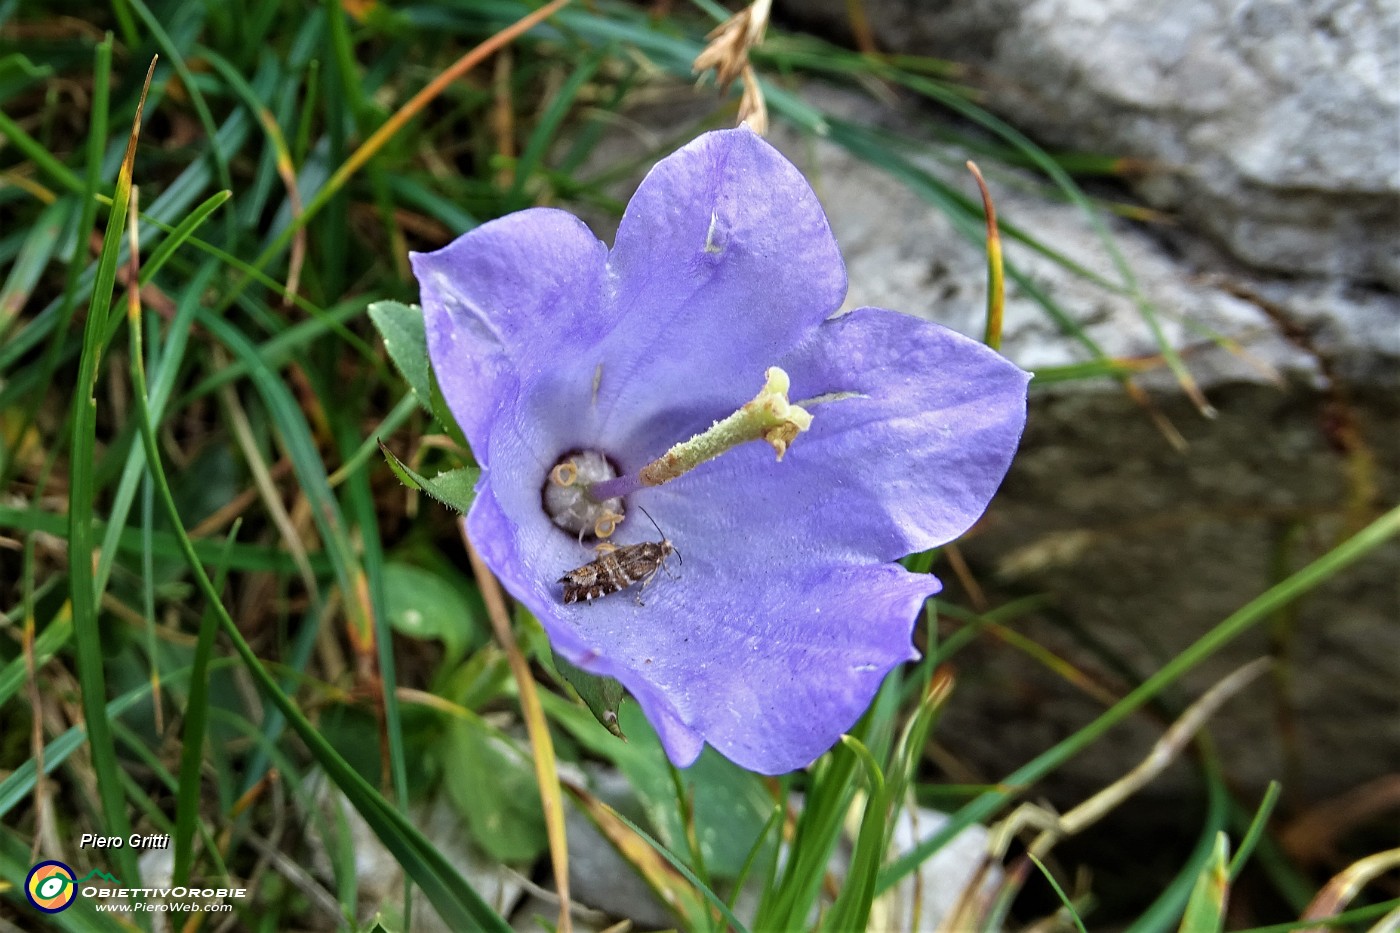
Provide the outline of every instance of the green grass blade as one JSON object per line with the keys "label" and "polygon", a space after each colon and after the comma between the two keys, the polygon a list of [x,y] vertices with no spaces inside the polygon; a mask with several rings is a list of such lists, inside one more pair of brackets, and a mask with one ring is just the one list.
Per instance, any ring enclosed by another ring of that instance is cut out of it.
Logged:
{"label": "green grass blade", "polygon": [[[26,132],[19,124],[0,110],[0,135],[9,141],[20,154],[32,161],[39,170],[50,177],[66,190],[80,194],[84,189],[83,180],[69,168],[51,154],[45,146]],[[110,53],[110,38],[105,44]]]}
{"label": "green grass blade", "polygon": [[[95,386],[104,349],[102,342],[114,289],[120,248],[128,212],[142,104],[138,103],[126,154],[118,178],[97,269],[97,276],[88,310],[71,421],[70,470],[69,572],[78,674],[93,763],[106,829],[114,835],[127,836],[130,831],[113,738],[105,715],[106,687],[93,565],[94,529],[96,414]],[[117,849],[112,856],[124,877],[139,878],[131,849]],[[154,61],[147,75],[147,88],[154,69]]]}
{"label": "green grass blade", "polygon": [[923,93],[1006,140],[1028,156],[1069,198],[1083,213],[1103,244],[1120,276],[1127,293],[1132,296],[1141,316],[1151,332],[1168,366],[1186,393],[1205,415],[1214,416],[1214,410],[1206,401],[1176,350],[1167,339],[1162,329],[1155,309],[1142,291],[1131,268],[1100,215],[1068,173],[1053,159],[1027,137],[1003,121],[951,91],[943,83],[916,76],[904,75],[897,80],[916,91]]}
{"label": "green grass blade", "polygon": [[[209,671],[218,625],[214,612],[207,606],[201,615],[192,667],[192,674],[184,711],[184,724],[178,780],[175,787],[176,814],[173,838],[173,858],[172,883],[177,886],[187,884],[193,861],[193,843],[200,810],[202,785],[201,776],[209,710]],[[214,589],[222,593],[227,577],[229,548],[235,542],[241,522],[239,518],[229,532],[220,561],[216,564]]]}
{"label": "green grass blade", "polygon": [[1071,900],[1050,871],[1034,854],[1027,853],[1026,857],[1030,859],[1039,870],[1058,897],[1074,923],[1076,929],[1081,933],[1088,933]]}
{"label": "green grass blade", "polygon": [[141,281],[143,285],[153,281],[154,277],[175,253],[215,211],[232,197],[231,190],[222,190],[210,196],[200,204],[173,229],[169,231],[165,237],[143,262],[141,270]]}
{"label": "green grass blade", "polygon": [[392,436],[417,411],[419,406],[415,396],[410,393],[405,395],[375,428],[327,479],[333,487],[337,486],[349,476],[363,468],[380,446],[380,438]]}
{"label": "green grass blade", "polygon": [[849,736],[843,736],[841,741],[853,750],[864,766],[870,785],[859,831],[844,884],[830,913],[823,923],[823,928],[830,931],[863,930],[867,927],[874,897],[876,876],[885,852],[887,836],[886,829],[891,807],[885,778],[878,764],[862,743]]}
{"label": "green grass blade", "polygon": [[[345,488],[360,534],[365,581],[373,619],[384,728],[391,778],[397,802],[401,809],[408,808],[408,781],[402,717],[398,702],[393,635],[384,598],[384,560],[381,531],[378,522],[367,470],[357,470],[349,475]],[[352,453],[358,445],[353,422],[344,417],[345,409],[336,409],[342,416],[336,432],[343,452]],[[362,406],[353,406],[352,410],[358,411]]]}
{"label": "green grass blade", "polygon": [[1249,858],[1262,837],[1281,792],[1281,784],[1276,780],[1271,780],[1266,790],[1263,798],[1230,863],[1229,870],[1229,879],[1232,883],[1237,880]]}
{"label": "green grass blade", "polygon": [[1170,929],[1177,920],[1182,917],[1200,876],[1214,856],[1218,839],[1225,824],[1228,805],[1228,794],[1217,768],[1208,755],[1206,776],[1208,797],[1206,820],[1197,844],[1183,868],[1165,888],[1149,908],[1128,927],[1127,933],[1161,933]]}
{"label": "green grass blade", "polygon": [[[215,270],[213,264],[208,264],[189,279],[189,287],[181,297],[163,343],[162,355],[152,371],[154,375],[150,402],[154,418],[163,419],[168,400],[184,357],[194,313]],[[111,504],[95,575],[95,591],[100,596],[106,589],[114,562],[118,554],[121,535],[127,531],[126,522],[139,481],[144,474],[144,449],[138,444],[134,444],[127,450],[126,461]],[[154,554],[154,539],[153,535],[149,544]],[[143,539],[143,549],[149,543]]]}
{"label": "green grass blade", "polygon": [[[342,334],[344,322],[362,314],[363,301],[353,300],[323,311],[314,311],[312,319],[299,322],[288,327],[279,334],[253,348],[258,361],[266,368],[279,368],[296,356],[298,352],[313,344],[330,332]],[[180,399],[178,404],[182,407],[195,399],[199,398],[234,380],[246,377],[252,369],[251,361],[236,358],[230,365],[208,375]]]}
{"label": "green grass blade", "polygon": [[[67,541],[69,533],[69,523],[64,516],[38,510],[0,505],[0,528],[9,528],[24,532],[43,532]],[[289,555],[260,546],[239,544],[234,546],[229,555],[229,570],[268,571],[283,574],[296,572],[297,567]],[[158,531],[151,536],[152,553],[158,558],[183,557],[183,551],[174,535],[167,531]],[[117,538],[117,547],[123,554],[140,555],[143,546],[139,530],[124,527]],[[194,543],[195,550],[204,562],[215,563],[221,551],[220,543],[201,539]],[[331,562],[323,552],[310,555],[311,568],[318,574],[330,573]],[[103,532],[108,527],[106,523],[94,520],[94,532]]]}
{"label": "green grass blade", "polygon": [[372,621],[359,597],[362,574],[341,508],[330,487],[319,450],[301,408],[281,378],[263,362],[255,346],[248,337],[226,320],[200,308],[197,317],[245,366],[281,438],[302,490],[310,502],[313,519],[325,545],[342,595],[352,635],[360,645],[373,645]]}
{"label": "green grass blade", "polygon": [[[401,812],[409,809],[408,765],[402,712],[399,704],[393,635],[385,602],[384,561],[381,537],[367,470],[358,470],[351,474],[346,486],[350,506],[356,518],[357,527],[361,529],[362,553],[367,596],[373,620],[378,678],[377,694],[382,720],[382,738],[395,800]],[[403,905],[406,926],[412,930],[412,881],[404,885]],[[353,431],[343,422],[339,433],[343,449],[352,449],[354,442]]]}
{"label": "green grass blade", "polygon": [[[4,817],[33,792],[37,773],[36,759],[31,756],[0,781],[0,818]],[[83,725],[74,725],[46,745],[43,757],[45,774],[51,774],[88,740],[88,729]],[[104,721],[117,718],[151,694],[151,684],[144,683],[108,702],[103,709]],[[168,675],[165,679],[166,683],[178,682],[189,675],[186,671]]]}
{"label": "green grass blade", "polygon": [[[756,929],[793,929],[803,926],[820,893],[825,868],[838,841],[842,824],[852,796],[858,758],[848,745],[841,744],[826,755],[812,776],[811,786],[790,847],[791,856],[777,877],[772,896],[763,900],[754,922]],[[851,733],[857,736],[865,730],[863,720]]]}
{"label": "green grass blade", "polygon": [[[1326,923],[1330,929],[1360,929],[1360,925],[1384,916],[1394,911],[1400,910],[1400,898],[1393,898],[1382,902],[1350,910],[1327,918]],[[1317,919],[1301,919],[1295,921],[1247,929],[1240,933],[1289,933],[1296,930],[1317,930],[1319,923]],[[1373,933],[1379,933],[1387,928],[1381,927],[1369,927]]]}
{"label": "green grass blade", "polygon": [[[140,18],[150,32],[157,45],[170,61],[180,80],[206,136],[220,186],[228,191],[234,187],[229,167],[228,155],[220,142],[218,128],[197,81],[185,62],[184,56],[160,22],[142,0],[125,0]],[[231,241],[233,229],[229,217],[228,236]]]}
{"label": "green grass blade", "polygon": [[[112,41],[109,34],[94,50],[93,92],[86,152],[87,163],[84,178],[79,184],[81,206],[75,231],[74,246],[75,255],[70,259],[63,294],[53,305],[52,320],[58,322],[57,331],[43,353],[34,382],[38,387],[48,385],[57,366],[65,338],[79,299],[83,277],[85,248],[96,222],[98,204],[97,195],[102,183],[102,157],[108,134]],[[33,423],[42,400],[42,392],[33,392],[14,436],[21,438]],[[0,487],[6,487],[17,461],[13,459],[0,464]],[[21,342],[17,338],[0,341],[0,357],[11,345]],[[9,362],[0,364],[0,374],[9,368]],[[43,333],[36,331],[37,338],[42,341]],[[16,349],[14,359],[24,351]],[[21,336],[31,329],[26,327]]]}
{"label": "green grass blade", "polygon": [[71,199],[62,199],[46,207],[25,238],[19,254],[12,263],[0,293],[0,340],[2,340],[27,300],[51,259],[58,244],[61,232],[68,219],[73,203]]}

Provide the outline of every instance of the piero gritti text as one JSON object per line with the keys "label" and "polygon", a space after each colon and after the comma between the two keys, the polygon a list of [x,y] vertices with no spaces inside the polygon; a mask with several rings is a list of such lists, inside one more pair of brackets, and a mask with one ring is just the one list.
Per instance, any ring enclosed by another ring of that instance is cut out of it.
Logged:
{"label": "piero gritti text", "polygon": [[79,848],[109,848],[113,849],[128,848],[136,850],[165,849],[170,848],[170,834],[153,834],[145,835],[134,833],[127,837],[115,836],[107,836],[89,833],[83,833],[79,841]]}

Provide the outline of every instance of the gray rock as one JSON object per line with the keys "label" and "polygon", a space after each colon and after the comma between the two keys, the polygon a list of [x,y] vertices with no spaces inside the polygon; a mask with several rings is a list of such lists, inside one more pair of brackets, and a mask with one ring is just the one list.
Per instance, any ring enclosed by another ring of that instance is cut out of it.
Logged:
{"label": "gray rock", "polygon": [[[1138,189],[1158,205],[1175,211],[1251,267],[1290,274],[1301,272],[1400,286],[1400,46],[1400,6],[1380,0],[1193,0],[1172,4],[1146,4],[1128,0],[927,0],[867,0],[864,6],[883,48],[950,58],[970,65],[974,83],[988,91],[990,107],[1053,146],[1146,159],[1153,166]],[[780,0],[778,8],[797,21],[843,30],[847,15],[844,0]]]}
{"label": "gray rock", "polygon": [[[1048,594],[1052,603],[1011,625],[1122,695],[1263,591],[1333,546],[1368,511],[1347,508],[1356,495],[1351,465],[1326,439],[1336,414],[1326,396],[1293,382],[1287,390],[1235,382],[1210,391],[1220,416],[1205,422],[1182,398],[1156,394],[1154,401],[1181,429],[1190,446],[1183,454],[1172,450],[1140,410],[1111,394],[1059,393],[1037,396],[1019,457],[984,523],[961,546],[993,603],[1028,594]],[[1217,714],[1210,727],[1229,776],[1253,794],[1271,779],[1283,780],[1287,801],[1320,801],[1392,770],[1400,757],[1396,686],[1400,681],[1400,626],[1396,626],[1400,542],[1393,541],[1282,611],[1266,617],[1171,689],[1157,713],[1135,717],[1059,770],[1047,786],[1058,804],[1067,806],[1126,772],[1149,748],[1172,709],[1179,710],[1232,668],[1259,655],[1276,657],[1275,676],[1257,683]],[[943,720],[942,740],[992,780],[1093,719],[1104,707],[1044,667],[995,640],[983,640],[957,660],[960,688]],[[1366,388],[1350,397],[1348,407],[1377,462],[1378,500],[1400,500],[1400,451],[1394,430],[1400,411],[1394,392]],[[1190,772],[1179,768],[1158,781],[1151,792],[1166,799],[1195,796]],[[967,601],[954,579],[948,598]]]}
{"label": "gray rock", "polygon": [[[1388,291],[1361,287],[1335,278],[1285,278],[1263,275],[1221,255],[1186,226],[1169,232],[1106,217],[1111,242],[1132,272],[1127,280],[1080,208],[1048,196],[1024,174],[982,161],[1001,217],[1114,288],[1100,284],[1030,247],[1007,238],[1005,255],[1109,357],[1148,360],[1161,352],[1138,301],[1121,291],[1133,283],[1157,317],[1166,341],[1184,356],[1196,380],[1205,386],[1243,382],[1281,386],[1289,379],[1319,388],[1334,378],[1374,385],[1400,386],[1400,298]],[[830,142],[811,144],[781,127],[769,137],[810,176],[823,202],[846,261],[850,283],[846,306],[875,305],[913,313],[980,339],[985,320],[986,268],[982,247],[961,237],[944,213],[914,197],[903,183]],[[1084,344],[1066,334],[1028,292],[1008,283],[1003,351],[1028,371],[1045,370],[1093,359]],[[888,110],[872,113],[857,96],[810,85],[802,95],[831,114],[871,120],[908,134],[918,118]],[[977,191],[962,159],[917,157],[918,166],[971,196]],[[1160,362],[1142,377],[1146,385],[1169,390],[1175,382]],[[1103,381],[1063,383],[1056,391],[1105,392]]]}

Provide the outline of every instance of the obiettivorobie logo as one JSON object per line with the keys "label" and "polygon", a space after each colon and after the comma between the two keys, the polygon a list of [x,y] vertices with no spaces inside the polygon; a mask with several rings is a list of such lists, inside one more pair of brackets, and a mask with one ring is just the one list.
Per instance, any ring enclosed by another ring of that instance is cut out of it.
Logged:
{"label": "obiettivorobie logo", "polygon": [[63,862],[55,860],[46,860],[35,865],[26,877],[25,895],[33,907],[47,913],[58,913],[71,906],[77,896],[80,885],[94,878],[99,878],[117,885],[121,884],[120,880],[95,868],[79,880],[72,869]]}
{"label": "obiettivorobie logo", "polygon": [[228,912],[234,908],[229,899],[240,900],[248,898],[248,889],[240,887],[196,887],[180,886],[165,888],[153,887],[125,888],[119,879],[96,868],[79,878],[69,866],[58,860],[45,860],[33,866],[26,877],[25,896],[34,908],[45,913],[56,914],[70,907],[80,895],[92,901],[93,909],[100,912],[200,912],[211,913]]}

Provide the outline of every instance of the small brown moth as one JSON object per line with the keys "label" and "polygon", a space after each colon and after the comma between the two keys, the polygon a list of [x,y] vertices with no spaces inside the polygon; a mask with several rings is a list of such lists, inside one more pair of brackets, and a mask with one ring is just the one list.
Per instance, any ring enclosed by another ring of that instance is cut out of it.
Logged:
{"label": "small brown moth", "polygon": [[[623,590],[640,582],[641,586],[634,599],[641,606],[641,593],[662,568],[667,558],[673,553],[679,554],[663,533],[661,541],[611,547],[596,559],[568,572],[557,581],[563,584],[563,603],[570,604],[582,601],[588,602]],[[655,521],[643,510],[655,526]]]}

